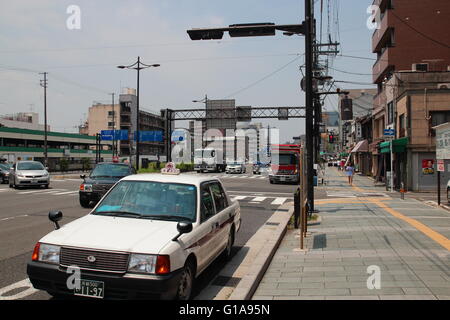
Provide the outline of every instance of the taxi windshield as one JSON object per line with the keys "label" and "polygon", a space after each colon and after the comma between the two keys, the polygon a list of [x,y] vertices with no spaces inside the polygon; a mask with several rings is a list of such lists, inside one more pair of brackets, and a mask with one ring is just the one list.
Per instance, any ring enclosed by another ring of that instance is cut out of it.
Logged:
{"label": "taxi windshield", "polygon": [[172,183],[166,183],[150,181],[120,181],[100,203],[92,214],[102,215],[119,216],[174,221],[186,221],[195,222],[196,218],[196,187],[192,185]]}
{"label": "taxi windshield", "polygon": [[95,167],[95,169],[91,172],[90,176],[91,178],[102,177],[122,177],[126,176],[130,174],[130,171],[129,166],[125,165],[109,164],[100,164]]}

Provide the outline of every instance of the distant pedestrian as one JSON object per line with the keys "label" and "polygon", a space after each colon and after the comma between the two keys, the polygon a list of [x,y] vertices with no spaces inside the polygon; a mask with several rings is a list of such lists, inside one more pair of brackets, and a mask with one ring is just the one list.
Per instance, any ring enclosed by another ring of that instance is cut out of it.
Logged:
{"label": "distant pedestrian", "polygon": [[353,181],[353,177],[355,169],[354,168],[352,163],[349,163],[349,164],[345,169],[346,174],[348,178],[349,185],[352,185]]}
{"label": "distant pedestrian", "polygon": [[339,164],[339,169],[342,171],[344,171],[345,164],[345,160],[343,159],[342,159]]}

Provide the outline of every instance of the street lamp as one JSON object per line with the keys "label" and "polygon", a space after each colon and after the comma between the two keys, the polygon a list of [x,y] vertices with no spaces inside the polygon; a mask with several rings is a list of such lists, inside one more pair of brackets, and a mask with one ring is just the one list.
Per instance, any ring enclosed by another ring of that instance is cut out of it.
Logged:
{"label": "street lamp", "polygon": [[[205,98],[200,100],[192,100],[193,103],[204,103],[205,105],[205,113],[206,111],[208,99],[206,94],[205,93]],[[201,144],[201,148],[203,148],[203,120],[202,122],[202,127]]]}
{"label": "street lamp", "polygon": [[137,171],[139,168],[139,142],[140,138],[139,133],[139,94],[140,74],[140,70],[152,67],[158,67],[161,65],[159,64],[153,64],[149,65],[144,63],[140,61],[140,56],[138,56],[138,58],[136,62],[132,64],[127,66],[123,65],[117,66],[117,68],[122,69],[132,69],[137,70],[137,98],[136,119],[136,160],[135,165]]}

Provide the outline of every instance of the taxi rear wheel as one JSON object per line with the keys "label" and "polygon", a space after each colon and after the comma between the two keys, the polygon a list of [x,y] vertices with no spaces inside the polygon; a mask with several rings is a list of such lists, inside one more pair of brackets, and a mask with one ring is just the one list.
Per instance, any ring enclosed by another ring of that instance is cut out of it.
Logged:
{"label": "taxi rear wheel", "polygon": [[232,249],[234,244],[234,240],[235,234],[234,227],[232,227],[229,234],[227,245],[222,255],[224,260],[227,261],[231,258]]}
{"label": "taxi rear wheel", "polygon": [[193,286],[194,278],[194,269],[193,265],[189,260],[184,267],[182,272],[178,286],[177,293],[177,297],[176,295],[177,300],[189,300],[191,296]]}

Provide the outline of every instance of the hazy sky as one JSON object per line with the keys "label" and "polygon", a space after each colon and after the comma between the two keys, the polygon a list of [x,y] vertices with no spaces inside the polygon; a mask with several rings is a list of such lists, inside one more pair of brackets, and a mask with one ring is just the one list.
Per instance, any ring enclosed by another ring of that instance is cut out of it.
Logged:
{"label": "hazy sky", "polygon": [[[141,108],[155,112],[167,107],[175,109],[202,107],[190,101],[203,98],[206,93],[210,99],[235,98],[237,105],[266,106],[304,106],[304,96],[300,89],[299,83],[302,76],[298,66],[303,64],[304,38],[299,36],[285,37],[281,32],[272,37],[231,38],[226,34],[221,41],[191,41],[185,30],[195,27],[220,27],[235,23],[272,22],[279,24],[301,23],[304,19],[304,0],[131,0],[127,1],[109,0],[94,1],[80,0],[18,0],[14,1],[0,0],[0,115],[33,110],[40,113],[43,123],[43,89],[39,86],[40,72],[48,71],[48,121],[54,131],[74,132],[86,115],[93,101],[110,102],[110,92],[120,93],[122,87],[136,87],[136,72],[132,70],[120,70],[115,66],[134,62],[139,54],[147,64],[160,63],[161,67],[141,71]],[[334,12],[330,15],[332,40],[340,39],[342,56],[336,57],[331,66],[339,71],[329,70],[336,80],[370,83],[374,55],[370,51],[372,30],[367,29],[366,22],[369,16],[366,11],[372,0],[323,0],[325,9],[329,1]],[[263,121],[279,128],[282,142],[304,132],[304,119],[295,119],[287,121]],[[70,5],[77,5],[81,10],[81,29],[68,30],[66,22],[70,15],[66,11]],[[336,98],[327,99],[326,110],[336,109]],[[328,15],[324,9],[323,32],[326,38]],[[341,88],[355,88],[368,86],[338,83]],[[320,0],[316,0],[316,18],[320,24]],[[354,76],[340,71],[364,74]],[[370,59],[356,59],[347,56],[366,57]]]}

